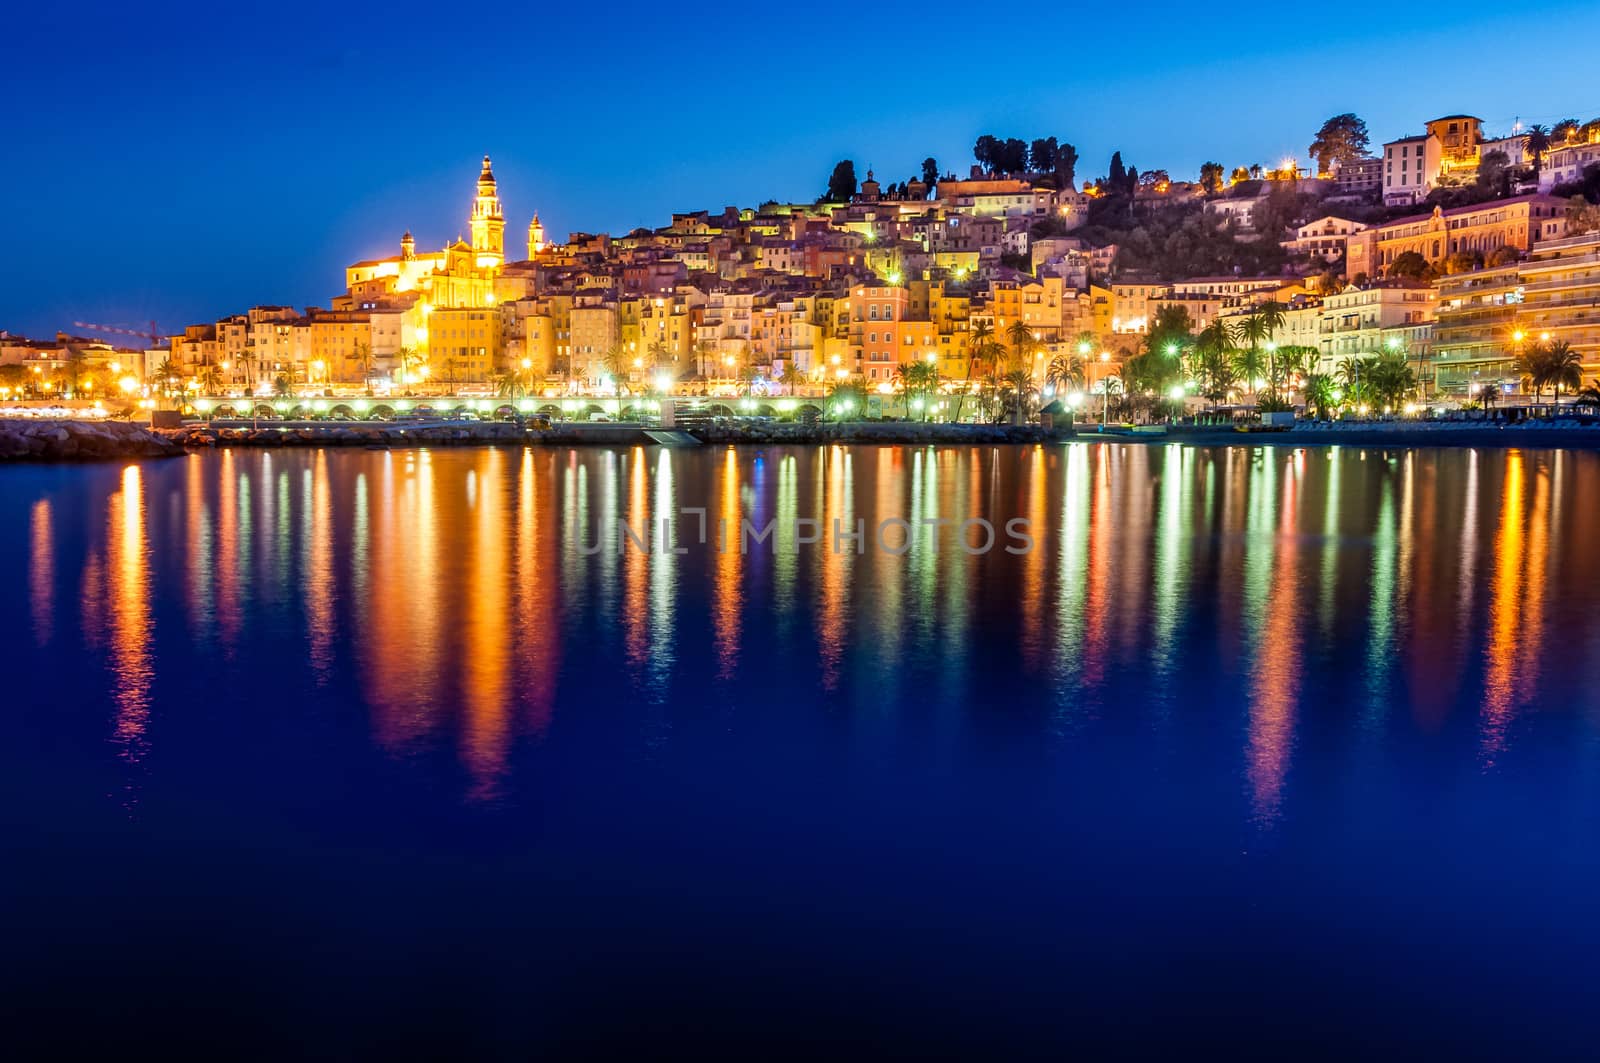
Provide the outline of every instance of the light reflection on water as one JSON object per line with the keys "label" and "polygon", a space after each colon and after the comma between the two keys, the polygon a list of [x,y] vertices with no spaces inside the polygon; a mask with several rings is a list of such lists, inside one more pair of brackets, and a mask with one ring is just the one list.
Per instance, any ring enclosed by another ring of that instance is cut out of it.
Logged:
{"label": "light reflection on water", "polygon": [[[1351,735],[1435,734],[1473,715],[1481,769],[1492,769],[1515,743],[1520,715],[1592,703],[1597,663],[1549,647],[1593,645],[1600,635],[1584,589],[1600,585],[1595,539],[1600,457],[1571,451],[1408,452],[1074,445],[1014,449],[881,448],[223,452],[161,465],[129,465],[104,487],[100,528],[84,541],[64,533],[58,496],[27,500],[26,584],[33,641],[48,653],[77,640],[57,611],[63,574],[80,572],[82,641],[101,655],[108,675],[108,734],[128,762],[141,760],[183,708],[162,708],[153,691],[192,654],[240,654],[244,641],[274,643],[285,676],[305,672],[314,686],[353,689],[375,744],[395,757],[453,745],[472,799],[495,800],[515,785],[515,749],[546,738],[563,713],[590,713],[590,686],[626,692],[646,748],[668,749],[682,703],[724,689],[754,692],[768,673],[782,673],[790,705],[890,722],[925,703],[969,730],[1021,710],[1022,726],[1060,742],[1117,718],[1162,732],[1195,711],[1233,744],[1233,770],[1255,823],[1270,828],[1290,807],[1308,707],[1335,712]],[[970,516],[1028,519],[1035,548],[1021,555],[963,552],[956,526]],[[912,522],[913,547],[900,557],[876,549],[874,528],[891,516]],[[775,542],[740,550],[740,522],[781,518]],[[866,552],[832,549],[835,525],[847,530],[866,524]],[[789,528],[795,518],[816,518],[821,542],[799,546]],[[704,507],[709,544],[698,543],[698,519],[679,508]],[[923,521],[948,520],[934,553]]]}

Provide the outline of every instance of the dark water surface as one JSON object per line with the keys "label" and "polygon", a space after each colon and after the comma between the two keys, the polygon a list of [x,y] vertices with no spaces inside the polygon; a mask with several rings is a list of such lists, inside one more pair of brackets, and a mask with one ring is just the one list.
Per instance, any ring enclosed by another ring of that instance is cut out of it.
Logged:
{"label": "dark water surface", "polygon": [[[682,1046],[1006,1058],[1037,1048],[1197,1046],[1590,1054],[1600,943],[1600,459],[1591,452],[1237,448],[1088,444],[1040,448],[649,449],[218,452],[163,463],[0,469],[0,644],[6,647],[0,778],[7,868],[0,876],[7,1027],[121,1048],[213,1041],[221,1057],[433,1052],[440,1059]],[[884,520],[1026,518],[1034,549],[967,554],[950,528],[899,555],[788,541],[718,551],[717,521]],[[678,553],[640,550],[623,532],[703,506],[714,541],[699,545],[695,515],[676,517]]]}

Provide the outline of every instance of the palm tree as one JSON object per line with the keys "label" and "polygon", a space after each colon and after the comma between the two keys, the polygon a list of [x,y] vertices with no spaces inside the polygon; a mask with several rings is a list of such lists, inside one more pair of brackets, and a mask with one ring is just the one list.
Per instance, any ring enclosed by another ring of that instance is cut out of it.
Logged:
{"label": "palm tree", "polygon": [[1574,396],[1579,403],[1589,405],[1600,405],[1600,378],[1596,378],[1595,382],[1577,392]]}
{"label": "palm tree", "polygon": [[1019,319],[1006,328],[1007,340],[1011,348],[1013,362],[1011,368],[1015,370],[1020,369],[1025,371],[1029,369],[1028,357],[1036,341],[1031,326]]}
{"label": "palm tree", "polygon": [[1257,382],[1263,379],[1264,366],[1260,347],[1250,346],[1236,349],[1232,361],[1233,369],[1246,389],[1253,395],[1257,392]]}
{"label": "palm tree", "polygon": [[1558,404],[1563,386],[1570,392],[1578,390],[1582,384],[1582,359],[1566,340],[1559,340],[1551,343],[1545,349],[1546,368],[1549,375],[1548,379],[1554,386],[1554,398]]}
{"label": "palm tree", "polygon": [[1391,408],[1398,406],[1416,387],[1416,376],[1407,359],[1398,355],[1386,355],[1372,360],[1364,371],[1370,381],[1374,397],[1385,406]]}
{"label": "palm tree", "polygon": [[415,383],[421,368],[427,359],[413,346],[403,346],[399,349],[398,356],[405,384],[409,387]]}
{"label": "palm tree", "polygon": [[274,379],[273,384],[274,394],[279,397],[288,397],[292,392],[292,383],[289,376],[284,373],[279,373]]}
{"label": "palm tree", "polygon": [[1035,391],[1032,375],[1024,368],[1015,368],[1004,374],[1002,381],[1006,406],[1021,418],[1027,415]]}
{"label": "palm tree", "polygon": [[1363,380],[1363,374],[1367,372],[1365,360],[1357,357],[1349,357],[1339,364],[1336,376],[1345,393],[1346,401],[1360,404],[1367,397],[1369,380]]}
{"label": "palm tree", "polygon": [[364,389],[369,396],[373,393],[372,377],[373,355],[370,344],[358,342],[353,346],[353,356],[362,369]]}
{"label": "palm tree", "polygon": [[1118,397],[1119,413],[1121,406],[1120,398],[1124,390],[1121,378],[1116,376],[1108,376],[1102,382],[1102,386],[1104,398],[1102,417],[1102,421],[1108,421],[1112,396]]}
{"label": "palm tree", "polygon": [[835,381],[830,392],[831,412],[836,419],[859,410],[864,411],[866,404],[865,392],[860,382],[852,381]]}
{"label": "palm tree", "polygon": [[1262,377],[1264,368],[1270,395],[1276,398],[1277,376],[1270,352],[1264,366],[1261,354],[1262,345],[1270,346],[1272,334],[1284,323],[1284,314],[1281,306],[1272,300],[1259,305],[1235,327],[1235,342],[1245,349],[1240,353],[1241,373],[1249,382],[1252,392],[1256,391],[1254,381]]}
{"label": "palm tree", "polygon": [[962,389],[957,398],[954,420],[960,421],[961,408],[965,395],[970,389],[974,371],[989,355],[992,344],[993,328],[988,320],[980,319],[971,329],[965,376]]}
{"label": "palm tree", "polygon": [[1237,352],[1233,336],[1225,322],[1218,319],[1197,336],[1193,361],[1202,395],[1215,404],[1224,401],[1238,379],[1233,358]]}
{"label": "palm tree", "polygon": [[787,386],[791,397],[797,393],[798,386],[805,381],[806,375],[794,362],[790,362],[785,368],[780,381],[783,385]]}
{"label": "palm tree", "polygon": [[201,367],[198,371],[196,377],[202,391],[208,394],[219,394],[225,385],[222,374],[215,365],[208,364]]}
{"label": "palm tree", "polygon": [[716,364],[716,345],[708,340],[698,340],[695,345],[696,370],[702,377],[709,377],[714,375],[712,369]]}
{"label": "palm tree", "polygon": [[1329,408],[1335,404],[1334,394],[1336,387],[1333,377],[1323,374],[1312,374],[1307,379],[1305,387],[1306,401],[1315,409],[1318,419],[1327,420]]}
{"label": "palm tree", "polygon": [[1076,354],[1056,354],[1046,368],[1045,379],[1047,385],[1058,391],[1063,388],[1081,388],[1086,380],[1086,361]]}
{"label": "palm tree", "polygon": [[1550,147],[1551,141],[1550,130],[1544,126],[1539,124],[1529,125],[1527,136],[1527,149],[1532,158],[1532,172],[1536,177],[1541,173],[1543,153]]}
{"label": "palm tree", "polygon": [[153,374],[153,378],[159,392],[169,399],[180,384],[181,374],[178,367],[174,365],[169,355],[162,361]]}
{"label": "palm tree", "polygon": [[1525,388],[1531,388],[1536,403],[1541,402],[1543,386],[1551,382],[1550,361],[1547,350],[1542,344],[1533,344],[1518,353],[1514,361],[1514,367],[1521,377]]}
{"label": "palm tree", "polygon": [[937,387],[937,368],[935,364],[927,362],[909,362],[899,366],[896,371],[896,384],[902,395],[908,417],[913,396],[921,400],[922,419],[927,420],[927,398],[929,393]]}

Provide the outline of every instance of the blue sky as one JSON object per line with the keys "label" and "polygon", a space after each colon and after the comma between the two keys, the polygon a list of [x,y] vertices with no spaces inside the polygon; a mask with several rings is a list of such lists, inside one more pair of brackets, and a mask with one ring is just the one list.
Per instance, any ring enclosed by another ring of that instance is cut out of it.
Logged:
{"label": "blue sky", "polygon": [[884,180],[908,177],[930,153],[947,169],[965,168],[977,135],[1057,136],[1080,149],[1079,178],[1102,174],[1114,149],[1133,165],[1193,178],[1201,162],[1265,163],[1304,152],[1322,118],[1348,109],[1365,117],[1376,142],[1414,130],[1437,113],[1474,112],[1497,131],[1524,122],[1600,116],[1600,85],[1551,41],[1600,38],[1600,7],[1587,3],[1541,3],[1534,33],[1529,11],[1470,0],[1396,21],[1392,6],[1368,0],[1316,7],[1223,8],[1165,4],[1007,8],[935,1],[904,7],[802,9],[732,5],[460,5],[461,22],[439,26],[443,5],[326,6],[44,5],[10,13],[4,50],[0,234],[12,265],[0,290],[0,329],[45,336],[75,319],[180,326],[263,303],[327,305],[348,261],[392,251],[407,226],[427,248],[462,232],[479,157],[493,155],[514,248],[535,208],[553,235],[661,224],[671,211],[816,196],[836,159],[849,156]]}

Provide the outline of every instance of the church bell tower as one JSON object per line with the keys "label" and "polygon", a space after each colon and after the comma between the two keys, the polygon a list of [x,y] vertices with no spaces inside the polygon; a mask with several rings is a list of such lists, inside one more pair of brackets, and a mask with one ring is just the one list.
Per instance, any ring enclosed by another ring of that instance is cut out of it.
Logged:
{"label": "church bell tower", "polygon": [[492,172],[490,158],[486,155],[483,159],[481,171],[477,183],[477,194],[473,202],[469,220],[471,236],[471,247],[480,255],[493,255],[497,260],[497,264],[504,261],[504,231],[505,223],[500,201],[497,194],[495,177]]}
{"label": "church bell tower", "polygon": [[545,246],[545,231],[536,211],[529,226],[527,241],[527,256],[530,261],[538,256]]}

